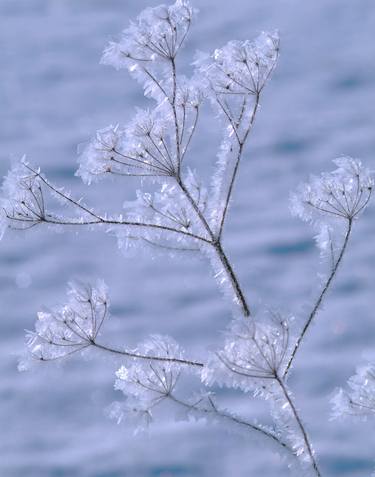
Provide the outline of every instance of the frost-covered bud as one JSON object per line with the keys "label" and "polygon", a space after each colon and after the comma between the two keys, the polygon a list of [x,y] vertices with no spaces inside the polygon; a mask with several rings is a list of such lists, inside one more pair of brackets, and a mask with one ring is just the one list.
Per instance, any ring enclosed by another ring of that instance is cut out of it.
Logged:
{"label": "frost-covered bud", "polygon": [[144,412],[152,408],[167,397],[171,396],[178,382],[181,372],[181,365],[172,361],[156,361],[154,357],[183,359],[183,354],[179,346],[172,338],[158,335],[154,335],[136,349],[137,353],[143,356],[149,356],[153,358],[149,361],[146,359],[132,361],[130,364],[121,367],[116,373],[115,389],[122,391],[127,398],[126,405],[133,409],[138,409]]}
{"label": "frost-covered bud", "polygon": [[[84,349],[94,343],[108,314],[108,305],[107,288],[103,282],[98,281],[95,287],[78,283],[70,284],[68,291],[68,303],[54,310],[38,312],[35,330],[27,333],[27,347],[30,357],[42,361],[54,360],[68,356]],[[26,365],[21,363],[20,369],[24,369]]]}
{"label": "frost-covered bud", "polygon": [[111,42],[104,52],[101,62],[113,66],[117,69],[125,68],[136,69],[137,65],[144,66],[159,60],[173,60],[183,43],[189,30],[193,15],[193,9],[187,0],[177,0],[172,6],[163,5],[153,8],[147,8],[140,14],[134,23],[131,23],[130,27],[124,30],[119,42]]}
{"label": "frost-covered bud", "polygon": [[9,172],[4,181],[2,188],[3,197],[2,202],[2,208],[3,210],[1,222],[1,232],[3,233],[8,226],[19,229],[25,229],[30,228],[39,223],[44,221],[46,217],[45,204],[41,184],[40,171],[32,169],[24,157],[20,162],[16,163]]}
{"label": "frost-covered bud", "polygon": [[85,145],[78,159],[79,165],[76,175],[81,177],[83,181],[88,184],[97,181],[106,174],[118,172],[119,168],[118,158],[121,157],[121,153],[125,139],[125,134],[124,129],[120,128],[119,125],[113,126],[112,125],[98,131],[93,139],[89,143]]}
{"label": "frost-covered bud", "polygon": [[356,374],[348,380],[349,390],[339,389],[331,401],[333,406],[333,411],[332,418],[338,418],[348,416],[354,416],[365,419],[375,416],[375,366],[371,364],[359,367],[356,371]]}
{"label": "frost-covered bud", "polygon": [[273,315],[261,322],[254,320],[237,320],[233,321],[227,333],[224,348],[215,353],[202,371],[202,380],[208,385],[218,384],[223,386],[239,388],[246,392],[267,386],[282,373],[289,344],[289,327],[287,321]]}
{"label": "frost-covered bud", "polygon": [[333,162],[339,167],[331,173],[324,173],[319,177],[312,177],[310,182],[301,186],[297,194],[292,195],[291,202],[291,209],[293,214],[299,216],[302,220],[320,224],[342,219],[351,221],[359,216],[367,205],[371,197],[374,184],[374,181],[368,169],[362,166],[361,161],[348,157],[342,157]]}
{"label": "frost-covered bud", "polygon": [[256,95],[260,93],[275,68],[279,52],[279,37],[277,32],[271,33],[264,32],[254,41],[231,41],[222,48],[214,51],[211,62],[205,62],[200,66],[200,70],[207,79],[211,87],[216,94],[229,96],[244,95]]}

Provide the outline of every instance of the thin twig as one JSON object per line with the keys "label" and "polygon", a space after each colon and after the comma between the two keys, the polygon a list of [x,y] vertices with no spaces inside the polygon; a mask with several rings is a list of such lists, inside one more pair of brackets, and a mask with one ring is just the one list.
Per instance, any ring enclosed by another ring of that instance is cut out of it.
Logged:
{"label": "thin twig", "polygon": [[322,477],[318,467],[306,430],[302,422],[298,412],[290,395],[282,379],[276,374],[276,379],[292,411],[294,417],[301,432],[308,453],[311,461],[311,463],[317,477]]}
{"label": "thin twig", "polygon": [[136,353],[129,351],[116,349],[96,342],[95,340],[91,340],[90,343],[93,346],[104,351],[128,357],[133,358],[150,361],[169,362],[178,364],[191,366],[198,367],[202,367],[205,365],[197,361],[170,357],[163,357],[143,355],[138,353]]}
{"label": "thin twig", "polygon": [[306,322],[298,338],[297,339],[290,357],[283,375],[284,380],[289,372],[296,355],[299,349],[307,331],[310,326],[320,307],[324,298],[327,293],[338,270],[340,264],[343,258],[351,235],[353,219],[349,217],[348,224],[343,244],[340,253],[322,290],[310,313]]}

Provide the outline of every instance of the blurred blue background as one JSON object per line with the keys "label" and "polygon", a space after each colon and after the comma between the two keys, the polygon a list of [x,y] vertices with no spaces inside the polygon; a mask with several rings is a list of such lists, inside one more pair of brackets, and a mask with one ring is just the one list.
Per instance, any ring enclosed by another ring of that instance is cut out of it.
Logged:
{"label": "blurred blue background", "polygon": [[[16,353],[22,352],[24,329],[32,329],[35,315],[42,305],[51,306],[64,301],[66,282],[75,277],[87,280],[104,279],[111,290],[113,320],[108,321],[104,339],[133,346],[150,333],[167,333],[179,340],[192,355],[199,356],[200,350],[220,342],[221,333],[230,319],[230,304],[223,301],[205,261],[123,258],[113,237],[99,233],[72,231],[60,234],[34,229],[30,234],[7,234],[0,246],[0,475],[6,477],[135,477],[288,476],[288,469],[262,443],[260,448],[234,434],[199,423],[165,423],[155,426],[148,435],[134,436],[126,424],[118,426],[104,415],[103,409],[120,394],[113,391],[114,372],[119,363],[95,354],[92,360],[75,359],[63,365],[18,374]],[[224,242],[251,303],[256,306],[280,307],[303,321],[305,304],[314,296],[320,264],[310,228],[289,216],[288,193],[310,174],[332,169],[331,160],[345,153],[360,158],[375,170],[375,6],[373,0],[316,0],[304,3],[298,0],[195,0],[200,11],[181,59],[188,70],[194,50],[210,51],[232,39],[252,39],[262,30],[279,28],[283,47],[276,73],[264,93],[261,109],[243,162]],[[137,182],[106,182],[87,188],[74,175],[76,168],[76,147],[101,127],[131,119],[135,107],[147,104],[138,85],[124,73],[98,65],[102,50],[142,8],[161,3],[153,0],[0,0],[0,174],[5,175],[12,157],[26,156],[53,180],[102,210],[120,209],[124,200],[134,199]],[[372,207],[357,225],[343,268],[298,360],[290,382],[317,451],[324,476],[365,476],[375,467],[375,436],[371,424],[331,423],[329,397],[353,373],[365,350],[371,351],[374,343],[375,213]],[[214,117],[206,115],[201,123],[201,134],[196,141],[190,163],[206,175],[212,170],[219,139]],[[267,407],[255,400],[228,395],[227,404],[267,420]]]}

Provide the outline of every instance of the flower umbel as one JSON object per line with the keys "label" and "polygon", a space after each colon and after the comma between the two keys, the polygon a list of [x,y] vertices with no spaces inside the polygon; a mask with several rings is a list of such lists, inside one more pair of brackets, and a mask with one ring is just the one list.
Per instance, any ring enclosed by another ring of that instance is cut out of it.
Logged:
{"label": "flower umbel", "polygon": [[333,219],[346,220],[352,220],[358,217],[366,207],[371,197],[374,184],[374,181],[369,170],[362,165],[361,161],[348,157],[342,157],[333,162],[339,167],[331,173],[324,173],[319,177],[313,177],[309,183],[302,186],[298,194],[292,195],[292,212],[301,218],[306,221],[315,221],[322,222]]}
{"label": "flower umbel", "polygon": [[31,356],[37,360],[46,361],[54,360],[66,357],[82,350],[94,343],[108,314],[108,307],[107,288],[103,282],[98,281],[95,287],[78,283],[70,284],[68,291],[68,303],[52,311],[38,312],[35,330],[27,333],[27,347]]}
{"label": "flower umbel", "polygon": [[262,321],[254,319],[248,321],[240,320],[233,321],[227,334],[224,348],[215,353],[207,367],[203,369],[203,381],[210,386],[215,382],[221,385],[240,388],[244,391],[255,390],[260,386],[267,385],[267,381],[276,379],[282,371],[289,345],[289,322],[278,315],[273,314]]}

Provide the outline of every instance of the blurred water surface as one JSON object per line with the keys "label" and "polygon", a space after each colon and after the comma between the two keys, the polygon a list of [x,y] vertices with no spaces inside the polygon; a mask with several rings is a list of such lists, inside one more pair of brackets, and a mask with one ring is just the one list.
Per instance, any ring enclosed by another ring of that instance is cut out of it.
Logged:
{"label": "blurred water surface", "polygon": [[[57,234],[42,229],[26,234],[8,234],[0,245],[0,475],[6,477],[196,477],[261,475],[267,477],[289,475],[284,465],[265,448],[261,450],[240,437],[197,423],[166,423],[156,426],[149,435],[134,437],[130,429],[106,419],[103,410],[112,400],[121,398],[112,389],[116,363],[99,356],[20,375],[16,370],[17,354],[23,347],[23,328],[32,328],[35,314],[42,304],[50,306],[63,301],[67,281],[76,277],[87,280],[103,278],[111,289],[113,321],[108,322],[105,339],[131,346],[150,333],[169,333],[194,354],[220,341],[220,334],[230,319],[230,305],[222,300],[205,261],[122,258],[113,237],[88,232]],[[211,50],[231,39],[253,38],[263,29],[280,29],[282,51],[279,66],[263,97],[262,105],[241,170],[225,241],[235,267],[252,304],[279,307],[303,319],[303,305],[312,298],[319,262],[309,228],[289,216],[288,192],[311,173],[331,169],[331,159],[346,153],[363,159],[369,167],[375,169],[375,5],[373,0],[316,0],[308,3],[295,0],[196,0],[200,12],[182,57],[188,70],[194,50]],[[5,175],[11,159],[25,154],[52,179],[101,209],[119,210],[123,201],[134,198],[135,182],[106,182],[86,189],[75,176],[77,144],[86,141],[96,129],[131,118],[136,105],[145,105],[140,88],[125,75],[97,64],[103,47],[144,7],[160,3],[152,0],[0,0],[0,174]],[[343,384],[361,360],[363,350],[372,350],[375,333],[374,307],[375,215],[373,207],[358,225],[340,276],[299,357],[291,382],[320,459],[324,476],[365,476],[374,468],[374,433],[369,425],[336,424],[329,421],[329,398],[335,387]],[[207,116],[201,124],[202,132],[195,143],[190,163],[207,176],[213,167],[218,140],[214,118]],[[265,409],[258,401],[240,401],[233,395],[227,402],[255,415],[265,415]]]}

